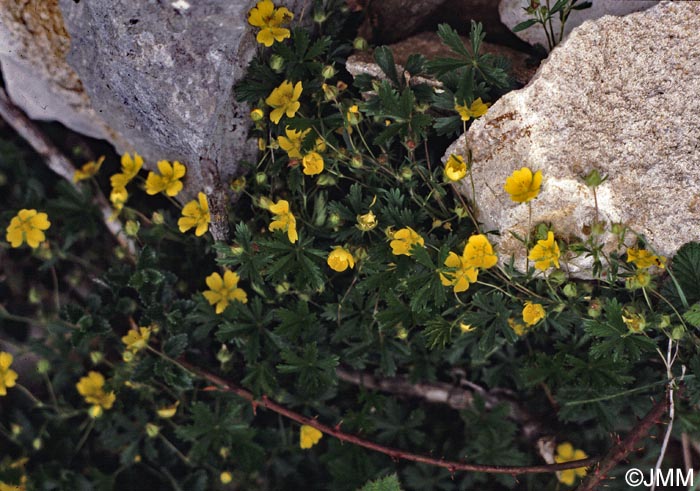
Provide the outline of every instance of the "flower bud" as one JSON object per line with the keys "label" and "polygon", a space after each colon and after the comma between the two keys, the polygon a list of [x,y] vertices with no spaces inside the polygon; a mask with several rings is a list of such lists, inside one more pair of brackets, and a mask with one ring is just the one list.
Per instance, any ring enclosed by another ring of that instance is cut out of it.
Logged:
{"label": "flower bud", "polygon": [[403,181],[407,181],[411,180],[414,174],[413,169],[409,166],[405,165],[400,168],[400,174],[401,178]]}
{"label": "flower bud", "polygon": [[364,51],[368,49],[369,47],[367,40],[361,37],[356,37],[353,42],[353,48],[358,51]]}
{"label": "flower bud", "polygon": [[593,188],[597,187],[604,182],[607,178],[607,176],[601,176],[597,169],[594,169],[588,173],[583,179],[587,186]]}
{"label": "flower bud", "polygon": [[324,79],[329,79],[334,77],[337,73],[336,69],[331,65],[328,65],[324,66],[321,72],[322,75]]}
{"label": "flower bud", "polygon": [[260,121],[264,118],[264,114],[263,110],[259,108],[255,108],[250,112],[250,116],[253,121],[256,122]]}
{"label": "flower bud", "polygon": [[326,101],[332,101],[336,100],[337,97],[339,92],[337,88],[334,86],[325,83],[323,84],[322,85],[322,90],[324,94],[324,97]]}
{"label": "flower bud", "polygon": [[42,374],[47,374],[50,370],[51,367],[49,361],[45,359],[40,359],[37,364],[37,369],[38,373]]}
{"label": "flower bud", "polygon": [[290,283],[286,282],[283,282],[275,286],[275,290],[278,295],[280,295],[284,294],[289,291],[290,287]]}
{"label": "flower bud", "polygon": [[332,186],[336,184],[337,184],[337,180],[335,177],[328,173],[323,173],[325,174],[320,175],[317,180],[317,185],[322,186]]}
{"label": "flower bud", "polygon": [[258,185],[262,185],[266,184],[267,180],[267,174],[263,172],[257,172],[255,176],[255,181]]}
{"label": "flower bud", "polygon": [[677,341],[683,338],[685,334],[685,330],[683,326],[679,325],[673,327],[671,334],[671,338],[672,340]]}
{"label": "flower bud", "polygon": [[316,10],[313,15],[313,19],[315,23],[321,24],[325,22],[327,20],[327,16],[325,12],[321,10]]}
{"label": "flower bud", "polygon": [[20,425],[12,423],[10,429],[11,427],[11,432],[14,437],[15,437],[19,436],[22,432],[22,428]]}
{"label": "flower bud", "polygon": [[602,306],[600,300],[595,298],[590,301],[587,311],[588,316],[592,318],[597,318],[601,315],[602,311]]}
{"label": "flower bud", "polygon": [[566,280],[567,278],[566,273],[560,270],[554,270],[549,276],[549,280],[553,285],[557,286],[563,284]]}
{"label": "flower bud", "polygon": [[147,435],[151,438],[155,438],[159,433],[160,428],[156,425],[150,422],[146,424],[145,428]]}
{"label": "flower bud", "polygon": [[42,449],[43,447],[43,442],[40,438],[36,437],[32,442],[32,446],[34,450],[38,451]]}
{"label": "flower bud", "polygon": [[246,178],[242,176],[233,180],[230,185],[230,189],[234,192],[238,193],[243,191],[245,189],[246,185]]}
{"label": "flower bud", "polygon": [[576,297],[578,292],[577,291],[576,285],[573,283],[568,283],[564,286],[563,291],[564,295],[570,298],[572,298]]}
{"label": "flower bud", "polygon": [[351,160],[350,165],[352,167],[356,169],[360,169],[363,167],[363,163],[361,155],[354,155]]}
{"label": "flower bud", "polygon": [[97,365],[98,364],[104,359],[104,354],[101,352],[97,351],[94,351],[90,352],[90,358],[93,365]]}
{"label": "flower bud", "polygon": [[138,234],[140,227],[140,223],[134,220],[127,220],[125,224],[125,232],[127,236],[132,237],[136,237]]}
{"label": "flower bud", "polygon": [[339,225],[341,221],[341,217],[336,213],[331,213],[328,218],[328,223],[330,227],[335,227]]}
{"label": "flower bud", "polygon": [[216,356],[217,359],[222,365],[228,363],[233,358],[233,354],[229,351],[227,345],[223,344],[222,344]]}
{"label": "flower bud", "polygon": [[282,71],[284,64],[285,61],[283,57],[279,55],[275,54],[271,56],[269,65],[272,70],[278,73]]}
{"label": "flower bud", "polygon": [[162,225],[164,222],[164,217],[161,213],[157,212],[153,212],[152,216],[151,217],[151,221],[156,225]]}
{"label": "flower bud", "polygon": [[363,215],[356,215],[357,223],[356,227],[363,232],[369,231],[373,229],[378,225],[378,221],[374,213],[370,210],[369,212]]}
{"label": "flower bud", "polygon": [[228,484],[232,482],[233,478],[233,477],[230,471],[225,471],[220,473],[220,480],[222,484]]}

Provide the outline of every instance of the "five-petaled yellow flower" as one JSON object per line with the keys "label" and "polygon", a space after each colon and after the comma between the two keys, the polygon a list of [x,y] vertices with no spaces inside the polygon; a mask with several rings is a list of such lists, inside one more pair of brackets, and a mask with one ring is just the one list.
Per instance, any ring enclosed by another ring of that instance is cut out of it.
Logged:
{"label": "five-petaled yellow flower", "polygon": [[302,425],[300,431],[300,448],[305,449],[309,449],[319,442],[323,435],[323,433],[317,429],[311,426],[307,425]]}
{"label": "five-petaled yellow flower", "polygon": [[327,263],[332,270],[339,272],[344,272],[348,267],[353,268],[355,264],[354,259],[351,253],[345,249],[341,247],[336,247],[329,255],[327,259]]}
{"label": "five-petaled yellow flower", "polygon": [[527,167],[522,168],[513,172],[506,180],[504,188],[513,201],[520,203],[528,202],[538,196],[542,181],[542,172],[539,170],[534,173]]}
{"label": "five-petaled yellow flower", "polygon": [[527,300],[524,305],[522,312],[522,316],[523,320],[527,326],[532,326],[541,320],[545,318],[546,313],[542,305],[538,303],[533,304]]}
{"label": "five-petaled yellow flower", "polygon": [[137,329],[133,328],[128,331],[126,335],[121,338],[126,347],[126,350],[133,354],[145,348],[148,344],[148,343],[152,329],[149,327],[140,327]]}
{"label": "five-petaled yellow flower", "polygon": [[444,286],[453,286],[454,292],[459,293],[467,290],[471,283],[477,282],[478,270],[464,262],[464,258],[459,256],[455,252],[450,252],[444,263],[446,267],[455,269],[452,271],[440,273],[440,277],[441,281]]}
{"label": "five-petaled yellow flower", "polygon": [[92,177],[98,173],[105,159],[105,156],[100,156],[97,161],[90,161],[83,165],[80,169],[76,169],[74,173],[73,180],[75,182],[77,182],[88,179]]}
{"label": "five-petaled yellow flower", "polygon": [[186,174],[186,167],[178,161],[174,161],[171,165],[170,161],[162,160],[157,163],[160,175],[150,171],[146,181],[146,192],[150,195],[154,195],[164,191],[167,196],[174,197],[182,190],[183,186],[181,179]]}
{"label": "five-petaled yellow flower", "polygon": [[285,81],[272,91],[265,101],[268,105],[274,108],[270,114],[270,120],[277,125],[284,114],[289,118],[293,118],[300,107],[298,100],[303,90],[302,82],[298,82],[294,85],[289,81]]}
{"label": "five-petaled yellow flower", "polygon": [[303,174],[311,176],[319,174],[323,171],[324,167],[324,159],[318,152],[313,151],[306,154],[303,158],[302,162],[303,170]]}
{"label": "five-petaled yellow flower", "polygon": [[269,0],[263,0],[258,2],[256,6],[249,11],[248,21],[250,25],[261,28],[256,37],[257,42],[269,48],[276,41],[280,42],[290,37],[290,33],[289,29],[281,27],[284,24],[286,24],[292,20],[293,15],[287,8],[283,7],[275,8],[273,2]]}
{"label": "five-petaled yellow flower", "polygon": [[462,157],[458,155],[451,154],[447,161],[445,165],[444,172],[445,176],[451,181],[458,181],[465,177],[467,173],[467,166]]}
{"label": "five-petaled yellow flower", "polygon": [[[582,450],[575,449],[571,443],[566,442],[557,446],[557,453],[555,456],[555,463],[562,463],[585,459],[589,456]],[[574,484],[576,477],[584,477],[587,471],[585,467],[581,467],[557,472],[558,480],[565,485],[570,486]]]}
{"label": "five-petaled yellow flower", "polygon": [[196,227],[195,232],[195,236],[201,236],[207,232],[211,219],[207,197],[203,192],[198,192],[198,200],[192,200],[185,205],[182,210],[182,216],[178,221],[179,230],[184,233],[190,229]]}
{"label": "five-petaled yellow flower", "polygon": [[424,239],[410,227],[405,227],[393,233],[392,237],[393,239],[390,243],[393,255],[405,255],[410,256],[411,254],[410,249],[417,244],[424,248]]}
{"label": "five-petaled yellow flower", "polygon": [[549,231],[545,240],[538,240],[536,245],[531,249],[528,258],[535,262],[535,268],[544,271],[553,266],[560,268],[559,262],[560,252],[558,245],[554,239],[554,235],[553,232]]}
{"label": "five-petaled yellow flower", "polygon": [[108,393],[104,391],[105,380],[102,374],[91,370],[86,377],[82,377],[76,385],[77,390],[84,398],[86,403],[93,405],[90,411],[91,416],[95,418],[100,416],[103,410],[110,410],[116,399],[114,392]]}
{"label": "five-petaled yellow flower", "polygon": [[456,104],[455,109],[459,114],[462,121],[467,121],[471,118],[478,118],[486,113],[491,104],[489,103],[483,103],[482,98],[476,98],[468,108],[466,104],[462,105]]}
{"label": "five-petaled yellow flower", "polygon": [[10,353],[4,352],[0,352],[0,396],[5,396],[7,393],[7,389],[15,386],[18,375],[15,371],[10,368],[13,361],[13,357]]}
{"label": "five-petaled yellow flower", "polygon": [[357,223],[356,227],[363,232],[369,231],[373,229],[378,225],[378,220],[374,214],[370,209],[367,214],[361,215],[357,215]]}
{"label": "five-petaled yellow flower", "polygon": [[243,303],[247,303],[247,295],[245,291],[238,287],[239,278],[238,274],[229,270],[225,270],[223,278],[219,273],[213,273],[206,278],[206,283],[210,290],[204,291],[203,295],[211,305],[216,305],[216,313],[219,314],[225,310],[231,301],[237,301]]}
{"label": "five-petaled yellow flower", "polygon": [[651,252],[645,249],[629,248],[627,250],[627,262],[633,262],[638,268],[643,269],[649,268],[653,266],[656,266],[660,268],[664,268],[666,259],[664,256],[655,255]]}
{"label": "five-petaled yellow flower", "polygon": [[480,234],[470,236],[463,252],[463,260],[466,265],[476,268],[484,269],[488,269],[496,265],[498,261],[498,257],[494,252],[492,246],[485,235]]}
{"label": "five-petaled yellow flower", "polygon": [[286,137],[280,135],[277,139],[280,147],[287,152],[290,159],[295,158],[302,158],[301,151],[301,147],[304,139],[311,130],[310,128],[302,132],[292,129],[287,126],[285,130]]}
{"label": "five-petaled yellow flower", "polygon": [[6,240],[10,243],[13,248],[18,248],[25,242],[32,248],[37,248],[46,239],[44,231],[48,229],[51,224],[46,213],[38,212],[34,209],[21,209],[16,216],[12,218],[9,225],[6,230]]}
{"label": "five-petaled yellow flower", "polygon": [[121,168],[122,172],[111,176],[110,181],[113,188],[116,189],[124,188],[139,172],[143,165],[143,158],[135,152],[133,158],[126,152],[121,158]]}
{"label": "five-petaled yellow flower", "polygon": [[288,201],[284,200],[280,200],[276,203],[268,205],[268,210],[275,215],[274,220],[270,223],[269,228],[270,231],[280,230],[288,232],[287,233],[288,238],[291,243],[295,243],[298,239],[298,236],[296,228],[296,220],[293,214],[291,213]]}

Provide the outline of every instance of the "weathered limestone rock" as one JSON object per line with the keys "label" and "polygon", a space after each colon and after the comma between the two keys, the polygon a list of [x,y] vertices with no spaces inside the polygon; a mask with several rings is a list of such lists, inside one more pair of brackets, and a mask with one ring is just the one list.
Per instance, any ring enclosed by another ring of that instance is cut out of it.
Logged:
{"label": "weathered limestone rock", "polygon": [[[255,142],[248,141],[249,111],[247,105],[236,102],[232,86],[242,77],[257,48],[254,32],[247,23],[247,14],[255,1],[193,0],[135,2],[131,0],[58,0],[72,41],[68,60],[78,73],[95,107],[110,124],[124,135],[134,149],[146,158],[146,165],[153,168],[157,159],[179,160],[188,166],[184,194],[191,197],[201,190],[209,196],[213,219],[212,232],[219,240],[226,236],[224,204],[227,200],[227,183],[237,174],[241,160],[253,160],[256,154]],[[285,3],[290,9],[299,11],[305,0],[296,0]]]}
{"label": "weathered limestone rock", "polygon": [[[651,0],[593,0],[591,8],[573,11],[566,22],[564,36],[568,35],[574,27],[581,25],[585,20],[597,19],[605,15],[623,16],[627,14],[644,10],[656,5],[659,1]],[[518,24],[530,18],[523,8],[529,4],[529,0],[501,0],[499,6],[500,19],[508,28],[512,29]],[[546,36],[543,29],[540,25],[536,25],[515,34],[519,37],[530,44],[540,44],[546,48],[548,47]],[[561,25],[557,14],[553,20],[554,32],[559,33]],[[542,0],[540,4],[546,4]]]}
{"label": "weathered limestone rock", "polygon": [[23,109],[31,119],[57,121],[78,132],[97,138],[106,138],[120,143],[120,136],[110,130],[94,111],[78,76],[65,60],[70,46],[70,38],[64,27],[63,19],[56,0],[0,0],[0,64],[8,93],[14,103]]}
{"label": "weathered limestone rock", "polygon": [[[513,203],[503,188],[507,176],[524,165],[544,174],[540,196],[532,202],[533,223],[550,222],[558,239],[585,238],[589,226],[595,221],[594,196],[579,177],[593,169],[610,177],[597,191],[600,218],[608,223],[622,222],[646,237],[659,254],[670,256],[685,242],[700,239],[700,97],[700,4],[692,2],[665,2],[651,9],[623,17],[606,17],[586,23],[573,31],[567,40],[552,52],[528,86],[503,97],[448,149],[445,159],[452,153],[466,155],[466,144],[472,151],[478,215],[486,230],[500,230],[501,236],[494,236],[503,262],[515,255],[518,268],[525,267],[524,246],[510,235],[511,230],[524,237],[527,233],[528,205]],[[561,266],[573,273],[585,277],[591,262],[580,256]],[[615,244],[612,236],[606,235],[608,251]],[[464,184],[461,190],[469,196],[471,187]]]}
{"label": "weathered limestone rock", "polygon": [[[398,43],[388,46],[392,52],[395,62],[399,65],[404,65],[410,55],[416,53],[424,55],[429,59],[441,57],[451,57],[455,56],[441,41],[438,35],[432,32],[426,32],[414,36]],[[528,55],[519,51],[506,47],[484,42],[482,46],[484,52],[507,58],[511,63],[511,72],[516,81],[522,85],[526,84],[534,74],[537,68],[528,64]],[[383,77],[381,70],[375,62],[372,54],[368,52],[358,52],[347,59],[346,68],[354,77],[361,73],[366,73],[376,77]],[[467,38],[462,38],[466,44]],[[419,80],[425,83],[425,78]]]}

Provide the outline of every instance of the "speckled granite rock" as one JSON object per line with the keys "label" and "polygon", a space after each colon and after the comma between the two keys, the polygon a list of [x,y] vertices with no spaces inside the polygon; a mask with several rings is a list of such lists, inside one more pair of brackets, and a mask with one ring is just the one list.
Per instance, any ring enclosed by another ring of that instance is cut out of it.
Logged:
{"label": "speckled granite rock", "polygon": [[[249,107],[235,101],[233,86],[242,76],[257,47],[253,30],[247,23],[247,13],[256,1],[200,0],[155,1],[109,0],[59,0],[67,29],[71,37],[71,50],[67,60],[79,75],[95,107],[112,126],[123,134],[152,168],[158,159],[178,160],[189,165],[184,194],[191,197],[201,190],[209,194],[213,220],[212,232],[218,240],[226,237],[224,203],[227,199],[227,183],[237,174],[240,161],[255,159],[256,143],[248,141]],[[285,5],[297,12],[306,0],[290,0]]]}
{"label": "speckled granite rock", "polygon": [[[503,261],[515,254],[517,267],[524,268],[524,247],[507,232],[527,233],[528,207],[511,202],[503,187],[507,176],[524,165],[544,173],[541,195],[533,202],[533,223],[551,222],[558,238],[585,237],[594,216],[594,198],[579,176],[595,168],[610,178],[597,189],[601,220],[625,223],[648,239],[660,254],[671,255],[685,242],[700,239],[700,97],[700,2],[670,2],[624,17],[605,17],[585,24],[574,30],[566,41],[552,52],[528,86],[505,95],[456,142],[447,151],[446,158],[450,153],[465,154],[467,144],[473,153],[473,169],[480,220],[487,230],[501,230],[501,237],[495,237]],[[568,260],[562,267],[584,278],[591,263],[582,257]],[[606,236],[607,248],[614,244],[612,236]],[[463,185],[462,192],[470,194],[469,186]]]}
{"label": "speckled granite rock", "polygon": [[[657,4],[659,1],[649,0],[593,0],[591,7],[583,10],[572,11],[566,23],[564,37],[568,35],[574,27],[578,26],[587,20],[597,19],[605,15],[621,16],[647,9]],[[529,4],[529,0],[501,0],[498,7],[501,20],[508,28],[512,29],[518,24],[531,18],[522,8]],[[515,34],[519,37],[530,44],[540,44],[546,48],[548,47],[544,31],[540,25],[536,25]],[[556,33],[560,30],[561,24],[557,14],[552,22]]]}
{"label": "speckled granite rock", "polygon": [[65,29],[62,16],[58,6],[58,0],[0,0],[0,64],[8,93],[13,102],[25,111],[31,119],[57,121],[76,131],[97,138],[106,138],[119,142],[120,136],[108,128],[95,112],[78,76],[65,60],[70,46],[70,38]]}

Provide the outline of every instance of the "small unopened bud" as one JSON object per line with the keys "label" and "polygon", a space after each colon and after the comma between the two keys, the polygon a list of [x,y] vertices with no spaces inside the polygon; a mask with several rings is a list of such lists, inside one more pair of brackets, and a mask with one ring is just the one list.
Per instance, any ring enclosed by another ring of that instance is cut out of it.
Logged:
{"label": "small unopened bud", "polygon": [[331,101],[336,100],[337,97],[339,92],[337,88],[334,86],[325,83],[323,84],[322,85],[322,90],[324,94],[324,97],[326,101]]}
{"label": "small unopened bud", "polygon": [[20,425],[16,424],[12,423],[14,424],[11,424],[11,432],[14,437],[15,437],[19,436],[22,432],[22,428]]}
{"label": "small unopened bud", "polygon": [[321,72],[322,75],[324,79],[329,79],[334,77],[337,73],[336,69],[331,65],[328,65],[324,66]]}
{"label": "small unopened bud", "polygon": [[50,370],[51,367],[49,361],[45,359],[40,359],[37,364],[37,369],[38,373],[42,374],[47,374]]}
{"label": "small unopened bud", "polygon": [[43,442],[40,438],[36,437],[32,442],[32,445],[33,449],[37,451],[42,449],[43,447]]}
{"label": "small unopened bud", "polygon": [[101,352],[97,351],[94,351],[90,352],[90,358],[93,365],[97,365],[98,364],[104,359],[104,354]]}
{"label": "small unopened bud", "polygon": [[404,165],[400,169],[400,175],[402,180],[404,181],[408,181],[412,179],[414,174],[413,169],[409,166]]}
{"label": "small unopened bud", "polygon": [[246,178],[242,176],[233,180],[230,185],[230,189],[234,192],[241,192],[245,189],[246,185]]}
{"label": "small unopened bud", "polygon": [[339,225],[341,221],[341,217],[336,213],[331,213],[328,218],[328,223],[331,227],[335,227]]}
{"label": "small unopened bud", "polygon": [[263,110],[259,108],[255,108],[250,112],[250,116],[253,121],[256,122],[260,121],[264,118],[264,114]]}
{"label": "small unopened bud", "polygon": [[567,297],[572,298],[576,297],[578,292],[577,291],[576,285],[573,283],[568,283],[563,287],[563,292]]}
{"label": "small unopened bud", "polygon": [[216,356],[217,359],[222,365],[228,363],[233,358],[233,354],[229,351],[227,345],[223,344],[222,344]]}
{"label": "small unopened bud", "polygon": [[150,422],[146,424],[145,429],[147,434],[150,438],[154,438],[159,435],[160,428],[156,425]]}
{"label": "small unopened bud", "polygon": [[671,332],[671,339],[675,341],[679,340],[683,338],[685,334],[685,329],[683,326],[679,325],[674,327],[673,328]]}
{"label": "small unopened bud", "polygon": [[352,167],[356,169],[361,169],[363,166],[363,161],[361,156],[359,155],[354,155],[351,160],[350,165]]}
{"label": "small unopened bud", "polygon": [[368,49],[369,48],[369,44],[366,39],[365,39],[361,37],[356,37],[353,42],[353,48],[358,51],[364,51]]}
{"label": "small unopened bud", "polygon": [[281,72],[284,66],[285,61],[283,57],[275,54],[271,56],[269,64],[271,69],[277,73]]}
{"label": "small unopened bud", "polygon": [[317,180],[317,185],[322,186],[332,186],[336,184],[337,184],[337,180],[335,177],[328,173],[323,173],[325,174],[320,175]]}
{"label": "small unopened bud", "polygon": [[553,285],[557,286],[562,284],[567,281],[567,277],[566,275],[563,271],[559,270],[554,270],[549,276],[549,280]]}
{"label": "small unopened bud", "polygon": [[220,479],[220,480],[222,484],[228,484],[232,482],[233,478],[232,474],[228,471],[221,472]]}
{"label": "small unopened bud", "polygon": [[255,180],[258,185],[262,185],[266,184],[267,180],[267,174],[263,172],[257,172],[255,176]]}
{"label": "small unopened bud", "polygon": [[587,186],[594,188],[598,186],[604,182],[607,178],[607,176],[601,176],[597,169],[594,169],[588,173],[583,179]]}
{"label": "small unopened bud", "polygon": [[151,221],[156,225],[162,225],[164,222],[164,217],[161,213],[157,212],[153,212],[152,216],[151,217]]}
{"label": "small unopened bud", "polygon": [[316,10],[313,15],[313,19],[316,23],[320,24],[324,23],[327,19],[327,16],[325,12],[321,10]]}
{"label": "small unopened bud", "polygon": [[126,235],[132,237],[136,237],[138,234],[140,227],[140,223],[134,220],[127,220],[125,224],[125,229]]}

